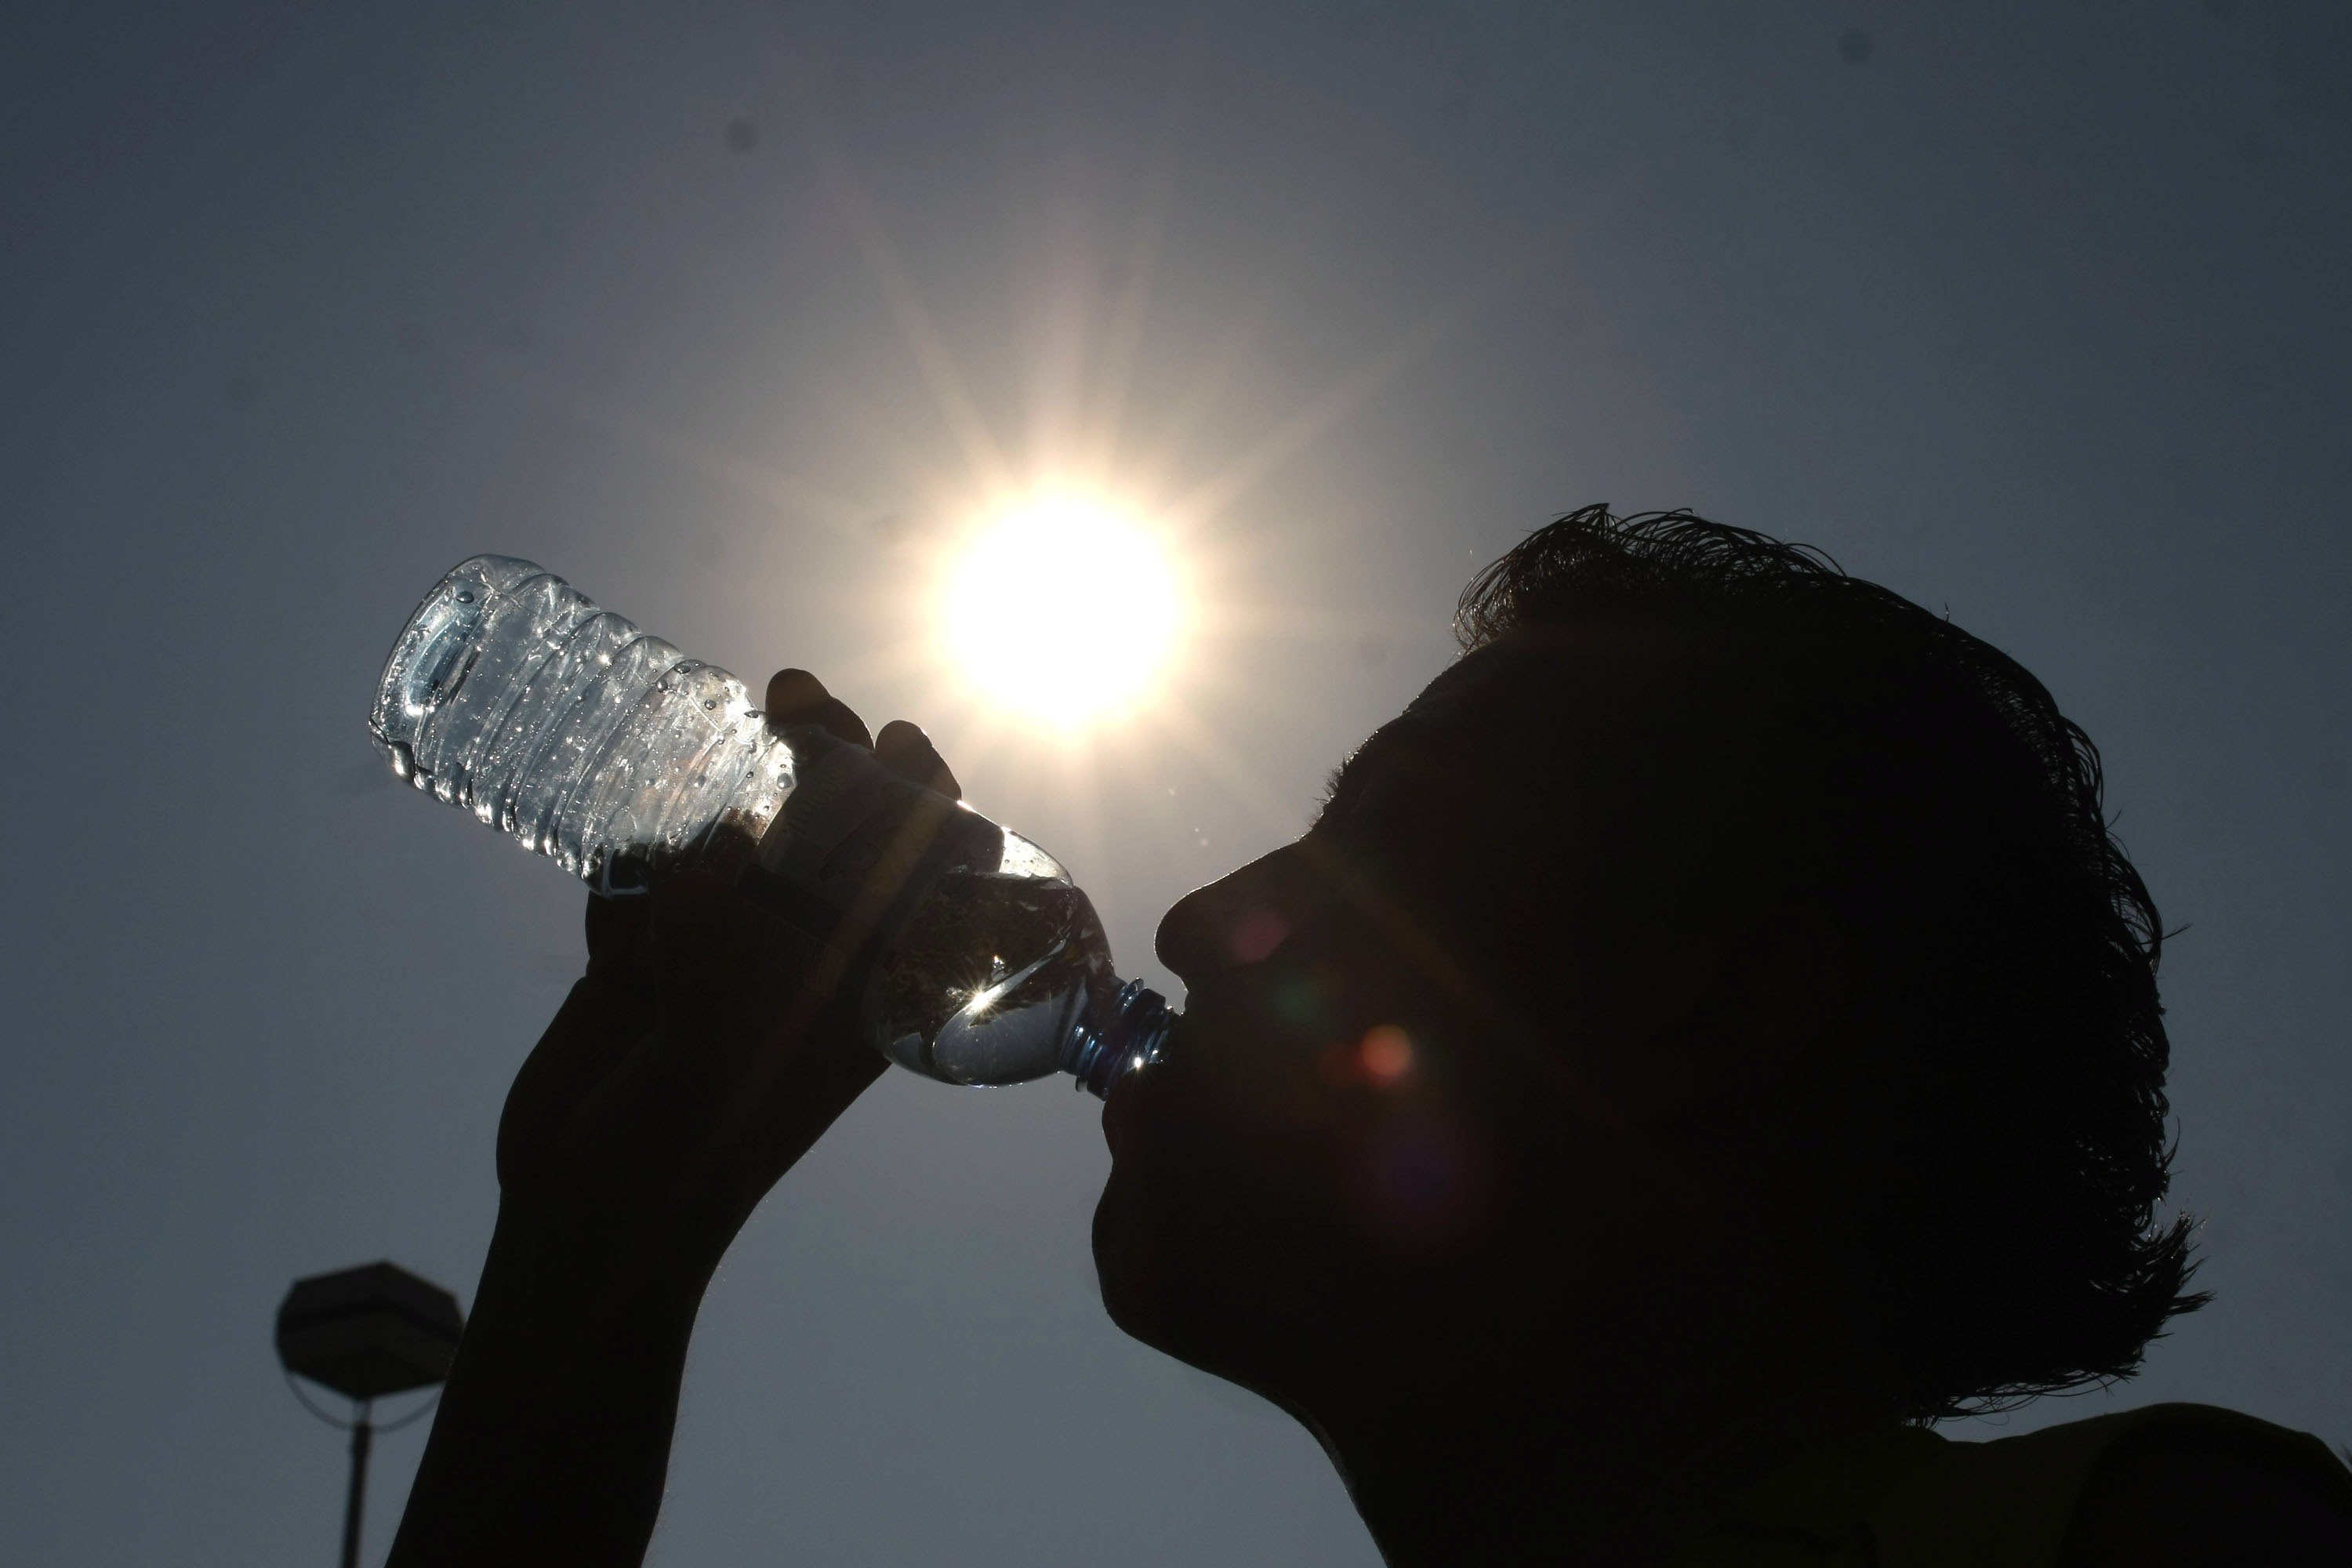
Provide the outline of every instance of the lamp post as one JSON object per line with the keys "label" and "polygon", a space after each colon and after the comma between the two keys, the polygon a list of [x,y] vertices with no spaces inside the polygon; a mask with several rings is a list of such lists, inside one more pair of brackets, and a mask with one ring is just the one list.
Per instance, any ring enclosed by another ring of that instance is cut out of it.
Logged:
{"label": "lamp post", "polygon": [[[297,1279],[277,1313],[275,1343],[287,1372],[342,1394],[353,1401],[353,1418],[347,1424],[314,1412],[351,1431],[351,1466],[341,1561],[343,1568],[358,1568],[366,1470],[375,1427],[372,1420],[373,1401],[380,1396],[436,1385],[446,1377],[464,1322],[454,1295],[388,1262]],[[403,1425],[425,1412],[420,1410],[393,1425]]]}

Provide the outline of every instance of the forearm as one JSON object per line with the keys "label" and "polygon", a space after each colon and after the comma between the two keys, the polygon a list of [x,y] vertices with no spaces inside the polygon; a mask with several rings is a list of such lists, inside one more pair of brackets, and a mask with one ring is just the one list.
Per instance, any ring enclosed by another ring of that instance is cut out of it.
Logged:
{"label": "forearm", "polygon": [[687,1351],[708,1268],[689,1267],[617,1277],[593,1263],[551,1265],[530,1247],[530,1228],[503,1216],[390,1559],[391,1568],[554,1563],[586,1568],[640,1563],[659,1511]]}
{"label": "forearm", "polygon": [[571,1568],[637,1565],[658,1516],[688,1346],[703,1290],[740,1226],[763,1195],[887,1064],[845,1025],[819,1027],[838,984],[839,956],[791,944],[722,878],[685,870],[665,881],[641,909],[591,901],[591,967],[519,1074],[501,1121],[499,1148],[501,1212],[467,1326],[390,1558],[393,1568],[560,1563]]}

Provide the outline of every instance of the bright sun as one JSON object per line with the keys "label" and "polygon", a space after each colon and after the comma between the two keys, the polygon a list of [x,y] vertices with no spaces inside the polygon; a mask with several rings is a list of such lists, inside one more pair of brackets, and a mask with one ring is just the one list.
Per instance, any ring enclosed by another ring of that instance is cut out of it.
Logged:
{"label": "bright sun", "polygon": [[1141,696],[1165,661],[1179,626],[1179,595],[1169,563],[1153,540],[1114,510],[1077,498],[1032,501],[1002,514],[978,532],[948,577],[944,620],[950,654],[967,679],[1001,702],[1070,727]]}

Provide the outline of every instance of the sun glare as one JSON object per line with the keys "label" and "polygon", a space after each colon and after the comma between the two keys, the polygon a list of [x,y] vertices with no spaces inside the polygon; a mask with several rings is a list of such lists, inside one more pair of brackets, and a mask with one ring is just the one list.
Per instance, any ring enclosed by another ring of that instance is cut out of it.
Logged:
{"label": "sun glare", "polygon": [[1058,499],[1029,503],[1007,511],[978,531],[948,578],[944,621],[950,655],[965,678],[997,701],[1069,728],[1144,697],[1164,664],[1178,628],[1179,595],[1169,563],[1156,542],[1125,516],[1090,500]]}

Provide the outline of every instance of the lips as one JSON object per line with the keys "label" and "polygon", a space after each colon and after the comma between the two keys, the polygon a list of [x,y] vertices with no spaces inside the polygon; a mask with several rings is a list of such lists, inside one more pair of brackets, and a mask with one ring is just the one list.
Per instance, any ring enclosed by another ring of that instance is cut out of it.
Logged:
{"label": "lips", "polygon": [[1133,1150],[1138,1132],[1135,1122],[1139,1103],[1144,1097],[1142,1079],[1165,1068],[1156,1066],[1124,1073],[1113,1082],[1106,1097],[1101,1116],[1101,1129],[1115,1163],[1121,1158],[1122,1149]]}
{"label": "lips", "polygon": [[1106,1098],[1100,1118],[1100,1123],[1106,1142],[1115,1162],[1118,1159],[1122,1139],[1121,1128],[1127,1120],[1125,1110],[1132,1097],[1132,1079],[1135,1075],[1129,1074],[1113,1085]]}

